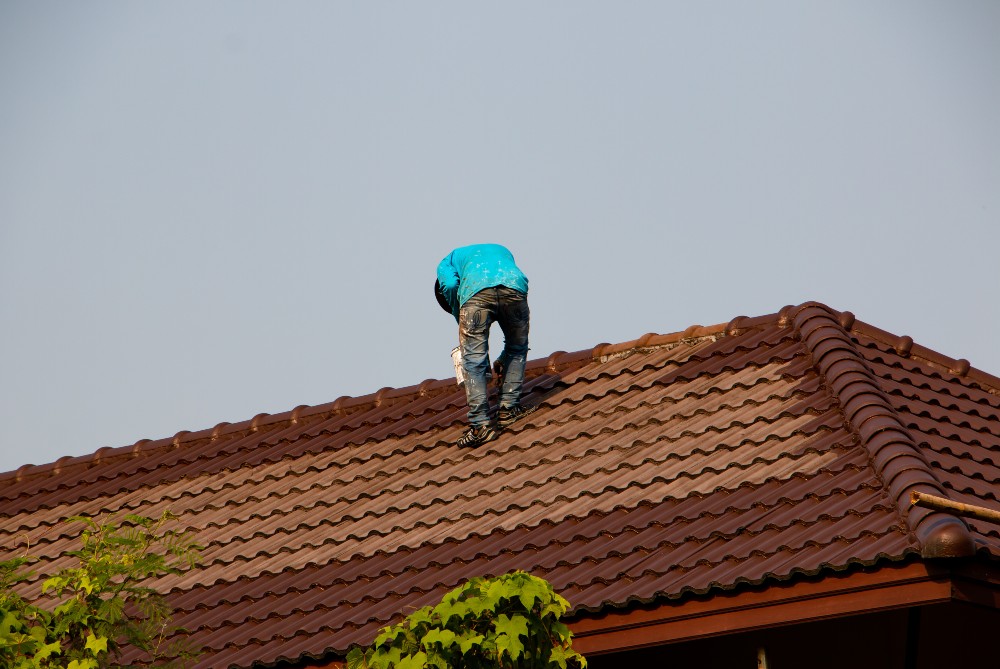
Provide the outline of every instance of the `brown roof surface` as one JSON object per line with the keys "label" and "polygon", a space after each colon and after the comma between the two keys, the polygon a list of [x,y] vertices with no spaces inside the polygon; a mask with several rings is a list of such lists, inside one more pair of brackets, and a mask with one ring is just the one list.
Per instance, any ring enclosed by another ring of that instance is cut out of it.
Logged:
{"label": "brown roof surface", "polygon": [[154,516],[169,507],[206,547],[202,566],[167,583],[179,620],[205,648],[199,667],[270,665],[282,659],[332,657],[373,638],[378,628],[414,607],[433,602],[465,578],[523,568],[547,579],[573,603],[577,615],[869,566],[972,551],[1000,556],[997,527],[908,506],[909,491],[919,490],[967,502],[996,505],[1000,463],[1000,379],[813,302],[775,314],[585,350],[529,363],[525,402],[541,407],[485,447],[473,451],[453,445],[465,427],[465,395],[452,378],[368,395],[151,441],[0,475],[0,543],[8,553],[29,539],[32,553],[50,560],[40,571],[64,565],[76,528],[61,521],[68,516],[123,511]]}

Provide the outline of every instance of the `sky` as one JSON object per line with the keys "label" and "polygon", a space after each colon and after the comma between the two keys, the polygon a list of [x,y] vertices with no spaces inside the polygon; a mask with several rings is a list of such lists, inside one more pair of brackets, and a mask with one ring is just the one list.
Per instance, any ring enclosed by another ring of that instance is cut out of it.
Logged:
{"label": "sky", "polygon": [[814,300],[1000,376],[998,283],[1000,272],[1000,4],[993,0],[616,2],[141,2],[3,0],[0,11],[0,471],[269,414],[450,376],[458,329],[431,294],[436,265],[453,247],[482,242],[504,243],[530,279],[531,359],[731,320]]}

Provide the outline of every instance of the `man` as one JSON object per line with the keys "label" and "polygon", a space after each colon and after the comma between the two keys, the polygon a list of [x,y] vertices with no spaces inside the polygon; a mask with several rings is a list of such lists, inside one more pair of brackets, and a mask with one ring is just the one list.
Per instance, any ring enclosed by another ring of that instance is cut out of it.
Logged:
{"label": "man", "polygon": [[[453,315],[459,323],[459,339],[468,405],[470,427],[458,442],[462,446],[477,446],[497,438],[499,430],[507,427],[531,411],[519,405],[528,348],[529,312],[527,299],[528,279],[517,266],[510,251],[498,244],[479,244],[455,249],[439,263],[434,293],[442,308]],[[490,327],[495,320],[499,324],[505,337],[504,349],[495,366],[500,389],[496,428],[490,422],[487,389],[489,366],[488,340]]]}

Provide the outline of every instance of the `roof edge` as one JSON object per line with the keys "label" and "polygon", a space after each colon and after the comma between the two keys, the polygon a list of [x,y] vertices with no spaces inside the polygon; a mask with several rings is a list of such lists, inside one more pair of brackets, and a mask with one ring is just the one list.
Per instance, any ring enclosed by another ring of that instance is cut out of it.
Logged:
{"label": "roof edge", "polygon": [[805,579],[792,582],[781,588],[758,588],[677,602],[656,602],[623,610],[614,610],[566,621],[573,632],[573,647],[589,657],[656,645],[725,636],[810,621],[946,602],[953,600],[951,572],[935,564],[909,561],[832,574],[820,579]]}
{"label": "roof edge", "polygon": [[[109,461],[142,457],[222,437],[243,436],[265,429],[277,429],[308,420],[317,420],[410,399],[415,395],[421,397],[455,391],[453,378],[425,380],[418,384],[400,388],[385,387],[373,393],[359,396],[342,396],[332,402],[312,406],[304,404],[278,414],[260,413],[248,420],[235,423],[221,422],[211,428],[195,431],[181,430],[171,437],[154,440],[143,438],[130,445],[117,447],[105,446],[92,453],[79,456],[64,456],[49,464],[25,464],[16,470],[0,473],[0,483],[57,475],[73,469],[82,471]],[[708,326],[692,325],[683,331],[669,334],[648,333],[636,339],[615,344],[605,343],[574,352],[556,351],[547,357],[528,361],[525,372],[525,380],[618,355],[715,336],[735,336],[752,329],[776,323],[783,328],[792,325],[792,319],[806,308],[813,307],[825,310],[835,318],[844,330],[857,332],[891,346],[902,356],[919,358],[940,369],[985,385],[990,392],[1000,395],[1000,378],[971,367],[966,359],[953,359],[914,343],[911,337],[900,337],[856,320],[851,312],[838,312],[818,302],[807,302],[798,306],[788,305],[776,313],[753,317],[737,316],[728,322]]]}
{"label": "roof edge", "polygon": [[[281,428],[311,419],[322,419],[392,404],[398,401],[408,401],[413,398],[455,392],[455,378],[427,379],[418,384],[399,388],[384,387],[375,392],[359,396],[342,396],[332,402],[316,405],[300,405],[291,410],[276,414],[260,413],[250,419],[235,423],[221,422],[213,427],[197,431],[181,430],[171,437],[154,440],[143,438],[130,445],[118,447],[105,446],[92,453],[79,456],[64,456],[49,464],[25,464],[16,470],[0,473],[0,483],[61,474],[71,469],[85,470],[108,461],[142,457],[164,451],[174,450],[196,443],[236,435],[240,437],[262,430]],[[666,334],[648,333],[636,339],[616,344],[601,343],[591,348],[573,352],[557,351],[544,358],[538,358],[528,362],[525,369],[525,381],[547,374],[554,374],[611,356],[628,354],[633,351],[665,346],[695,339],[736,333],[732,326],[734,321],[746,321],[742,328],[774,319],[774,315],[749,319],[740,316],[729,323],[710,326],[693,325],[681,332]]]}
{"label": "roof edge", "polygon": [[790,310],[791,320],[816,367],[840,405],[848,427],[857,440],[867,451],[870,462],[904,521],[919,543],[924,558],[967,557],[975,554],[975,544],[968,526],[959,518],[943,512],[914,507],[909,504],[911,492],[919,492],[947,496],[946,492],[934,476],[912,436],[888,401],[876,377],[850,338],[850,331],[857,325],[851,312],[838,312],[818,302],[808,302]]}
{"label": "roof edge", "polygon": [[847,329],[892,347],[899,356],[906,358],[915,358],[923,361],[939,371],[947,373],[959,378],[964,378],[981,385],[985,391],[1000,396],[1000,377],[994,375],[972,366],[969,360],[964,358],[952,358],[914,342],[913,337],[896,335],[864,322],[858,321]]}

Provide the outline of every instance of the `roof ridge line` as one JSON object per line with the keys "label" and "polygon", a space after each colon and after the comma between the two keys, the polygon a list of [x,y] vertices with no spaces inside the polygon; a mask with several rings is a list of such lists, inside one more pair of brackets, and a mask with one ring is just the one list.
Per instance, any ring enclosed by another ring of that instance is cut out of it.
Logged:
{"label": "roof ridge line", "polygon": [[[58,475],[63,467],[81,467],[85,470],[104,461],[138,457],[176,449],[196,442],[213,441],[225,436],[238,435],[235,444],[261,430],[279,433],[306,418],[321,416],[315,423],[321,426],[337,416],[349,416],[355,407],[364,407],[364,401],[374,398],[372,408],[379,407],[377,395],[382,392],[393,400],[417,392],[420,397],[443,395],[455,391],[449,388],[452,379],[427,380],[420,384],[398,389],[384,388],[378,393],[355,397],[344,396],[333,402],[314,406],[300,405],[291,411],[273,415],[262,413],[250,420],[237,423],[221,422],[214,427],[194,432],[183,430],[172,437],[155,440],[141,439],[130,446],[101,448],[95,453],[78,456],[66,456],[53,463],[41,465],[24,465],[17,470],[0,473],[0,484],[15,478],[16,484],[26,478],[40,478],[46,474]],[[534,381],[553,371],[558,371],[584,360],[587,350],[568,354],[559,350],[545,359],[540,358],[529,362],[528,368],[538,372],[526,377],[526,381]],[[676,338],[680,342],[684,332],[673,335],[648,335],[624,344],[653,341],[647,347],[658,348],[664,346],[660,339]],[[330,432],[331,436],[346,431],[356,431],[360,426],[350,427],[342,423]],[[254,448],[275,446],[284,440],[269,442],[265,436]],[[114,478],[127,478],[135,473],[122,471],[115,474]],[[0,495],[0,499],[13,500],[32,493],[21,493],[14,497]],[[545,384],[526,384],[532,393]],[[61,487],[72,487],[72,482],[44,490],[50,492]],[[217,456],[201,454],[196,459],[210,459]],[[363,445],[364,442],[347,441],[344,445]],[[600,344],[590,351],[597,351],[607,344]]]}
{"label": "roof ridge line", "polygon": [[818,302],[807,302],[795,307],[784,307],[781,318],[794,326],[816,367],[840,405],[848,427],[863,448],[867,450],[872,466],[907,526],[917,539],[923,558],[972,556],[976,549],[970,530],[964,521],[950,514],[911,506],[909,502],[910,492],[917,491],[948,496],[933,474],[912,436],[888,401],[878,380],[850,338],[850,331],[856,324],[852,312],[838,312]]}
{"label": "roof ridge line", "polygon": [[[106,460],[140,456],[146,453],[179,448],[186,444],[206,439],[213,440],[236,433],[248,434],[283,423],[286,427],[320,414],[334,415],[350,413],[354,410],[379,407],[385,402],[414,395],[423,397],[431,393],[440,394],[453,391],[454,380],[450,377],[443,379],[426,379],[420,383],[398,388],[384,387],[375,392],[357,396],[342,396],[331,402],[311,406],[304,404],[277,414],[259,413],[250,419],[234,423],[223,421],[213,427],[195,431],[181,430],[172,436],[153,440],[142,438],[132,444],[118,447],[105,446],[92,453],[78,456],[63,456],[51,464],[26,464],[15,470],[0,473],[0,483],[62,473],[65,468],[76,467],[87,469]],[[575,364],[586,364],[607,355],[638,349],[660,346],[723,333],[726,325],[707,326],[693,325],[682,332],[667,334],[648,333],[639,338],[617,344],[600,343],[593,347],[569,353],[561,350],[554,352],[547,357],[527,361],[524,381],[562,370]]]}
{"label": "roof ridge line", "polygon": [[913,338],[905,335],[898,336],[868,323],[857,321],[850,329],[893,348],[898,355],[904,358],[915,358],[928,363],[931,367],[955,376],[988,386],[981,389],[994,396],[1000,395],[1000,378],[981,369],[972,366],[969,360],[964,358],[954,358],[914,342]]}
{"label": "roof ridge line", "polygon": [[[178,449],[188,444],[206,440],[212,441],[234,434],[249,435],[263,429],[290,426],[322,414],[330,416],[379,407],[385,403],[415,395],[422,397],[453,392],[454,379],[450,377],[442,379],[426,379],[420,383],[398,388],[384,387],[374,392],[358,396],[342,396],[331,402],[311,406],[303,404],[278,414],[259,413],[250,419],[234,423],[223,421],[213,427],[196,431],[180,430],[175,435],[154,440],[142,438],[131,444],[117,447],[105,446],[92,453],[76,456],[64,456],[51,463],[25,464],[15,470],[0,473],[0,484],[8,482],[19,483],[26,479],[57,475],[68,469],[86,470],[105,461],[139,457],[158,452]],[[663,346],[711,336],[724,335],[735,327],[737,321],[742,329],[775,319],[773,314],[751,318],[740,316],[726,324],[708,326],[692,325],[682,332],[666,334],[648,333],[636,339],[616,344],[601,343],[591,348],[568,353],[559,349],[546,357],[527,361],[524,381],[549,374],[556,373],[574,365],[589,363],[610,355]]]}

